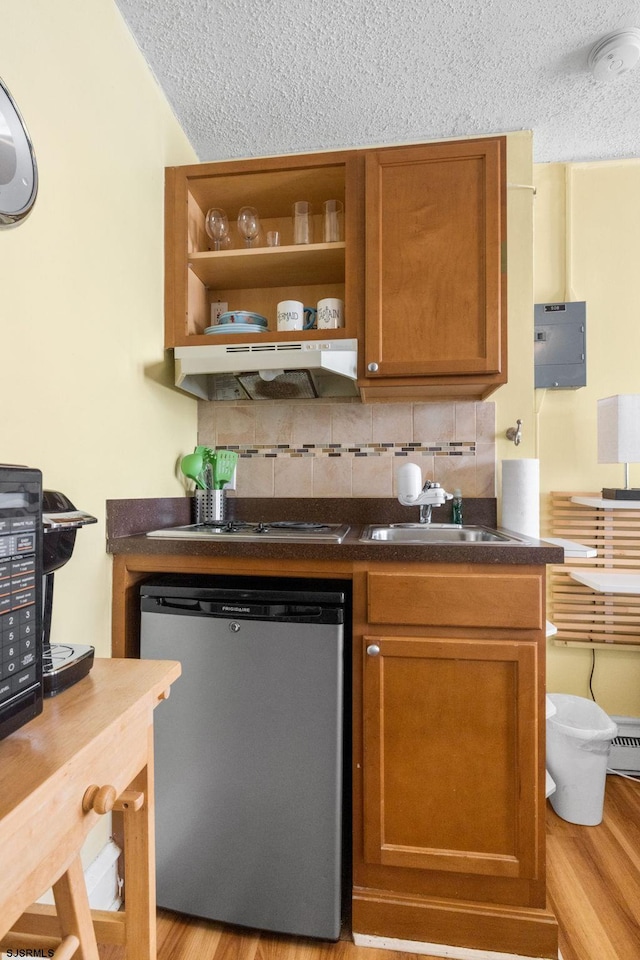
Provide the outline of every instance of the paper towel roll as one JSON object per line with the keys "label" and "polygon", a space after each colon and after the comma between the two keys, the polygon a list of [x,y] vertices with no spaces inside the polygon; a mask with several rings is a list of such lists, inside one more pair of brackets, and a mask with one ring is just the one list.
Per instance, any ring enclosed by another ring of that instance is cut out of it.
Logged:
{"label": "paper towel roll", "polygon": [[502,461],[502,501],[501,526],[505,528],[539,540],[540,531],[539,482],[539,459],[511,459]]}

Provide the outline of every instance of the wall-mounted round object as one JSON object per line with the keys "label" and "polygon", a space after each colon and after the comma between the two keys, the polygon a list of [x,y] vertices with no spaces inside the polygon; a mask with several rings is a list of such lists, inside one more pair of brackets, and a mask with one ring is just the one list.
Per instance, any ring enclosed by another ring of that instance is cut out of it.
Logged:
{"label": "wall-mounted round object", "polygon": [[627,72],[635,67],[640,57],[640,30],[636,28],[631,28],[624,30],[619,30],[604,37],[594,45],[589,54],[588,64],[595,78],[599,80],[611,80]]}
{"label": "wall-mounted round object", "polygon": [[38,185],[37,166],[30,137],[17,107],[4,83],[0,79],[0,226],[12,226],[18,223],[28,215],[36,199]]}

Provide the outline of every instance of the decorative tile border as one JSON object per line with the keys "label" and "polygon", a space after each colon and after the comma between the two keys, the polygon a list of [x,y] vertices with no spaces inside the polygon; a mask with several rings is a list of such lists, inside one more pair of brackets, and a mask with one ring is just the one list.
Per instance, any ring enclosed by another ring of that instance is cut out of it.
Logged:
{"label": "decorative tile border", "polygon": [[215,449],[227,449],[237,452],[241,458],[328,458],[379,457],[383,456],[404,457],[411,455],[445,457],[476,456],[476,441],[431,442],[427,441],[411,441],[409,442],[378,442],[355,444],[343,444],[337,443],[292,445],[288,444],[271,444],[221,445]]}

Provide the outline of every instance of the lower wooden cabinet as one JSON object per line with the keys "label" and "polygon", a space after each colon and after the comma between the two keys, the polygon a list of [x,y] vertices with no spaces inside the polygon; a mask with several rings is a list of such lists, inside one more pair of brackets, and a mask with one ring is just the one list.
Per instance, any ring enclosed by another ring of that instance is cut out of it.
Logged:
{"label": "lower wooden cabinet", "polygon": [[503,641],[387,636],[366,636],[363,662],[364,784],[364,851],[366,863],[492,877],[538,878],[541,866],[538,855],[537,783],[537,648],[535,644]]}
{"label": "lower wooden cabinet", "polygon": [[[353,931],[371,936],[494,951],[521,956],[557,957],[557,926],[546,906],[544,760],[544,680],[545,642],[540,600],[544,595],[544,568],[484,568],[484,573],[451,566],[394,574],[391,569],[371,569],[366,576],[366,598],[354,639],[354,870]],[[475,622],[468,592],[458,590],[467,580],[477,598]]]}

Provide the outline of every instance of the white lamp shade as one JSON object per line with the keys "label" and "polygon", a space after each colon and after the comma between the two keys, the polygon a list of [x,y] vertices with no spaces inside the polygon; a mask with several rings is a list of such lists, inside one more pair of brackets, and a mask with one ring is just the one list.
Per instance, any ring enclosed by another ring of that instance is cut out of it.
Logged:
{"label": "white lamp shade", "polygon": [[625,463],[640,462],[640,395],[627,394],[614,396],[598,400],[598,463]]}

